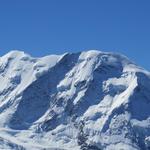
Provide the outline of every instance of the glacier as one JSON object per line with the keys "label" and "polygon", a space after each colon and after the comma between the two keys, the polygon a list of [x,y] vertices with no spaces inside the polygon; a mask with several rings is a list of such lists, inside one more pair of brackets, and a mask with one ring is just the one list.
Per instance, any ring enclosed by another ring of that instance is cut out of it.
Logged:
{"label": "glacier", "polygon": [[150,72],[137,65],[125,56],[120,54],[115,53],[92,50],[75,53],[67,53],[60,55],[51,55],[39,58],[35,58],[21,51],[14,50],[8,53],[0,58],[0,149],[9,150],[150,150]]}

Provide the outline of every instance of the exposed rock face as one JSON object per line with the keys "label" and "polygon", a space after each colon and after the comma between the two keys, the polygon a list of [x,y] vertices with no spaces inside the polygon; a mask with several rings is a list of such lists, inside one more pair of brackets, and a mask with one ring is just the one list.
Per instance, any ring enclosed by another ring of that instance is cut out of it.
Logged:
{"label": "exposed rock face", "polygon": [[67,53],[63,55],[52,55],[41,58],[33,58],[23,52],[17,51],[13,51],[0,58],[0,149],[12,149],[16,150],[21,149],[50,149],[57,150],[65,149],[67,150],[72,149],[76,150],[80,149],[85,150],[140,150],[150,150],[150,73],[136,65],[124,56],[118,54],[95,51],[90,51],[72,54]]}

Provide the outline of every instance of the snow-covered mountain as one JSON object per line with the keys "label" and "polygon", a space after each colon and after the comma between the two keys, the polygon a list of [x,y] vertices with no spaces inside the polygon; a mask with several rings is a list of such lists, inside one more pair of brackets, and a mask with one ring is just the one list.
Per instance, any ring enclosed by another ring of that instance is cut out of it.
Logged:
{"label": "snow-covered mountain", "polygon": [[17,51],[12,51],[4,56],[0,57],[0,149],[9,150],[81,150],[150,150],[150,73],[142,68],[136,65],[124,56],[117,54],[91,50],[84,52],[71,54],[67,53],[62,55],[52,55],[40,58],[34,58],[23,52]]}

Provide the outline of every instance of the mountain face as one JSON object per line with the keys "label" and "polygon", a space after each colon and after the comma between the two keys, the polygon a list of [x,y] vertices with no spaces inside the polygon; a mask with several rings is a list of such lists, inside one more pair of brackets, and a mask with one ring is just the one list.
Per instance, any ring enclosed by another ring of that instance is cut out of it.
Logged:
{"label": "mountain face", "polygon": [[34,58],[23,52],[17,51],[13,51],[1,57],[0,58],[0,149],[9,150],[95,150],[150,150],[150,73],[136,65],[124,56],[117,54],[91,50],[90,51],[72,54],[67,53],[63,55],[52,55],[40,58]]}

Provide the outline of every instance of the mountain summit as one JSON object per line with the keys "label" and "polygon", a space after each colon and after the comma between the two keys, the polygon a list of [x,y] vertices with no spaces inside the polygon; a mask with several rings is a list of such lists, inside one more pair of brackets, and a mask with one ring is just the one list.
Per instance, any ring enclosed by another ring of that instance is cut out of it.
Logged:
{"label": "mountain summit", "polygon": [[81,150],[150,150],[150,73],[132,62],[125,56],[117,54],[92,50],[86,52],[58,55],[51,55],[40,58],[34,58],[29,55],[19,51],[12,51],[0,58],[0,149],[15,150]]}

